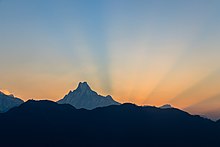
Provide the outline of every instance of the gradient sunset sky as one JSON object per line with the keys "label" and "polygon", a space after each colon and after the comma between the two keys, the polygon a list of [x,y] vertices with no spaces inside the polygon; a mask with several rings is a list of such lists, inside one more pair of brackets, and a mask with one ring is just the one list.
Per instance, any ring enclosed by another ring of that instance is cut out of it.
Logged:
{"label": "gradient sunset sky", "polygon": [[94,90],[103,95],[112,95],[114,99],[120,102],[131,102],[140,105],[161,105],[168,103],[193,113],[220,115],[220,0],[215,0],[0,0],[0,90],[10,92],[24,100],[31,99],[47,99],[55,101],[62,98],[70,90],[75,89],[79,81],[87,81]]}

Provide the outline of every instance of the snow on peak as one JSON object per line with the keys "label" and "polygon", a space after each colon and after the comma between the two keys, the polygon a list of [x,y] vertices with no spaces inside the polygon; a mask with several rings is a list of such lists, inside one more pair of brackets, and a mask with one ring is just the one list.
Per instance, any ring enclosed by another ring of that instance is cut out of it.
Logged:
{"label": "snow on peak", "polygon": [[79,86],[74,91],[70,91],[64,98],[58,101],[58,103],[63,104],[70,104],[74,106],[76,108],[95,109],[94,108],[107,106],[112,105],[119,105],[119,103],[113,100],[111,96],[109,96],[109,95],[105,97],[97,94],[96,92],[91,89],[87,82],[81,82],[77,85]]}
{"label": "snow on peak", "polygon": [[80,91],[84,91],[91,90],[91,89],[87,82],[80,82],[78,85],[77,89],[76,90]]}
{"label": "snow on peak", "polygon": [[5,112],[12,108],[16,106],[18,106],[23,103],[23,100],[20,99],[15,97],[11,94],[9,94],[9,95],[1,91],[0,92],[0,113],[3,112]]}

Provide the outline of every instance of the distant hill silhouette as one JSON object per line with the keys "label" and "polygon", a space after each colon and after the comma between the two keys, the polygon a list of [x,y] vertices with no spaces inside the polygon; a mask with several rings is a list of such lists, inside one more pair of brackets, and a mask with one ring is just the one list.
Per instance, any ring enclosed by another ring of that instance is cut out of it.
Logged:
{"label": "distant hill silhouette", "polygon": [[169,104],[165,104],[165,105],[159,107],[159,108],[164,109],[174,108]]}
{"label": "distant hill silhouette", "polygon": [[131,104],[114,105],[106,107],[93,109],[94,110],[77,109],[68,104],[59,104],[49,101],[36,101],[30,100],[12,109],[7,112],[0,115],[0,146],[5,147],[22,147],[27,146],[46,147],[83,146],[105,147],[112,146],[116,147],[139,146],[153,146],[198,147],[204,146],[207,147],[220,147],[220,133],[219,122],[216,123],[210,120],[202,118],[198,116],[193,116],[183,111],[174,108],[166,109],[162,109],[148,106],[142,107]]}
{"label": "distant hill silhouette", "polygon": [[111,96],[106,96],[106,97],[99,95],[94,91],[91,89],[87,82],[80,82],[77,87],[76,90],[72,91],[71,91],[62,99],[57,102],[57,103],[62,104],[70,104],[76,108],[78,109],[83,108],[90,110],[99,107],[103,107],[113,105],[117,105],[121,104],[113,100]]}

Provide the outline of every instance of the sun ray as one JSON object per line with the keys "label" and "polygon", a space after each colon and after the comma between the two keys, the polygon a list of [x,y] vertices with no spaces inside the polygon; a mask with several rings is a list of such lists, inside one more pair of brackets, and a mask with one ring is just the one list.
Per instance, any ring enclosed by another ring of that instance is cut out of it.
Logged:
{"label": "sun ray", "polygon": [[220,83],[219,74],[220,74],[220,70],[219,69],[215,71],[214,71],[206,76],[206,77],[201,80],[197,83],[195,84],[191,87],[187,89],[170,100],[170,103],[178,105],[184,108],[185,107],[189,107],[187,106],[192,105],[204,100],[211,96],[213,96],[217,94],[220,89],[218,88]]}

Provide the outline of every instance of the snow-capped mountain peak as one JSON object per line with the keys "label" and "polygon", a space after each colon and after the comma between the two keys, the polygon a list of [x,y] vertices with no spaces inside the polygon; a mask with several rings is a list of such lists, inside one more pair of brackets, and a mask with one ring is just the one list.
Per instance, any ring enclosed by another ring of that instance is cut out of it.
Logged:
{"label": "snow-capped mountain peak", "polygon": [[11,94],[9,95],[5,94],[5,93],[0,91],[0,112],[5,112],[14,107],[18,106],[23,103],[23,100],[22,100],[18,98],[14,97],[15,96]]}
{"label": "snow-capped mountain peak", "polygon": [[87,82],[80,82],[78,85],[78,86],[76,90],[77,91],[85,92],[86,91],[90,91],[91,89]]}
{"label": "snow-capped mountain peak", "polygon": [[77,108],[93,109],[98,107],[102,107],[112,105],[119,105],[119,103],[113,100],[111,96],[109,96],[109,95],[105,97],[97,94],[96,92],[91,89],[87,82],[80,82],[77,87],[76,90],[72,91],[71,91],[62,99],[58,101],[58,103],[63,104],[70,104]]}

